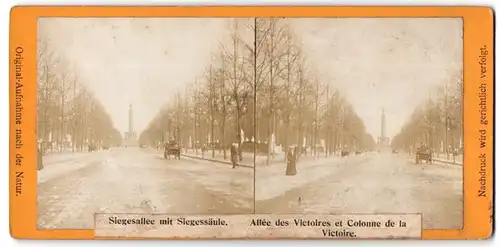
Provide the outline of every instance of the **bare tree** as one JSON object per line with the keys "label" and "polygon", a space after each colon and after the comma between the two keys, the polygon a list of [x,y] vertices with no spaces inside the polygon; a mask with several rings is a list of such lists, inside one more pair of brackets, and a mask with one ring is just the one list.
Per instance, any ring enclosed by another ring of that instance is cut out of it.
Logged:
{"label": "bare tree", "polygon": [[297,92],[295,85],[295,79],[297,78],[295,75],[298,68],[299,58],[300,56],[298,48],[294,45],[292,33],[288,30],[286,30],[286,41],[284,45],[286,51],[283,63],[284,70],[281,76],[285,83],[282,87],[279,103],[279,107],[281,110],[281,119],[283,120],[285,132],[283,140],[283,146],[288,148],[289,140],[288,135],[290,127],[292,116],[294,109],[293,99],[298,95],[294,94]]}
{"label": "bare tree", "polygon": [[[224,70],[226,78],[228,82],[227,86],[230,93],[231,100],[236,114],[235,118],[236,122],[235,128],[237,140],[240,145],[243,144],[243,136],[241,135],[242,129],[242,125],[241,121],[243,116],[247,111],[247,105],[252,99],[252,82],[245,71],[247,67],[245,63],[246,59],[245,55],[247,55],[244,48],[246,44],[244,43],[242,38],[240,35],[240,20],[233,20],[233,26],[231,32],[231,47],[228,49],[223,49],[224,61],[228,66],[226,70]],[[241,162],[243,157],[240,153],[239,157]],[[242,151],[240,147],[240,152]]]}
{"label": "bare tree", "polygon": [[421,143],[425,143],[435,151],[445,152],[449,158],[450,153],[457,154],[456,150],[460,149],[463,136],[462,103],[462,83],[461,74],[457,73],[457,76],[451,77],[448,81],[444,81],[443,86],[438,88],[436,95],[429,95],[428,99],[422,104],[418,106],[397,135],[393,138],[392,145],[395,148],[403,148],[411,152]]}
{"label": "bare tree", "polygon": [[[315,148],[319,141],[324,139],[328,143],[325,151],[336,147],[340,135],[356,139],[361,143],[368,138],[361,121],[347,101],[339,96],[335,88],[330,89],[329,81],[319,76],[317,71],[310,64],[286,19],[278,18],[256,18],[254,19],[236,19],[230,20],[229,32],[227,42],[221,42],[219,49],[207,68],[205,75],[196,80],[196,89],[191,91],[185,96],[196,100],[189,101],[208,106],[208,111],[195,111],[195,117],[185,119],[193,128],[199,123],[207,123],[196,128],[196,132],[203,136],[211,136],[205,140],[199,139],[204,143],[220,139],[222,144],[220,150],[224,152],[224,159],[226,159],[227,142],[237,142],[241,145],[239,151],[249,151],[247,143],[253,145],[253,154],[266,153],[268,165],[272,158],[274,140],[281,145],[288,146],[291,142],[299,146],[299,155],[309,146],[314,147],[313,152],[316,157],[320,151]],[[157,122],[173,117],[167,115],[177,112],[182,106],[172,106],[164,108],[152,122]],[[158,124],[151,124],[142,135],[151,135]],[[354,128],[348,132],[341,128],[351,122]],[[244,140],[243,131],[252,135],[252,140]],[[212,146],[212,156],[216,155]]]}
{"label": "bare tree", "polygon": [[303,140],[303,128],[304,126],[302,122],[303,120],[303,116],[305,109],[305,96],[307,88],[307,83],[308,83],[305,66],[304,58],[302,58],[297,71],[298,82],[298,86],[297,91],[298,89],[297,99],[295,108],[298,112],[297,119],[297,132],[299,148],[299,158],[302,153],[304,147]]}
{"label": "bare tree", "polygon": [[215,111],[216,89],[214,69],[213,68],[210,64],[208,80],[209,84],[208,89],[209,87],[208,101],[210,116],[210,135],[211,139],[210,141],[212,153],[212,158],[215,158],[215,139],[214,141],[215,135],[214,129],[215,121]]}
{"label": "bare tree", "polygon": [[264,27],[261,34],[265,47],[265,52],[268,65],[266,66],[262,66],[262,68],[267,68],[268,72],[266,76],[269,82],[267,92],[268,96],[267,125],[267,141],[268,145],[267,156],[267,164],[269,164],[271,160],[271,155],[275,152],[274,147],[276,136],[275,128],[276,124],[277,99],[276,90],[278,85],[278,81],[285,68],[283,61],[286,55],[287,49],[283,49],[288,37],[286,32],[287,28],[284,24],[282,18],[265,18],[262,23]]}

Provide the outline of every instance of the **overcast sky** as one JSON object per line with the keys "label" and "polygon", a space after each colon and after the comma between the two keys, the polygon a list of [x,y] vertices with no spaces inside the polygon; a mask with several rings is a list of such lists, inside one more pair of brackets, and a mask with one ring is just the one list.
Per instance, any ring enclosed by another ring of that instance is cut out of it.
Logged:
{"label": "overcast sky", "polygon": [[226,19],[179,19],[167,18],[159,19],[147,18],[141,19],[95,18],[64,18],[52,19],[41,19],[39,28],[49,37],[51,41],[79,73],[81,81],[94,91],[97,97],[111,116],[116,128],[123,133],[128,130],[128,114],[129,104],[133,104],[134,112],[134,126],[136,132],[140,133],[154,117],[158,112],[163,104],[167,103],[177,88],[181,88],[203,74],[210,61],[211,54],[218,46],[219,38],[224,35],[227,26]]}
{"label": "overcast sky", "polygon": [[368,131],[375,139],[381,134],[381,110],[385,107],[386,117],[386,132],[389,137],[396,135],[415,107],[427,98],[429,90],[434,90],[452,76],[460,73],[462,66],[462,19],[431,18],[424,19],[410,18],[401,19],[379,18],[366,19],[356,18],[346,18],[342,19],[293,19],[293,28],[302,39],[304,49],[310,60],[317,67],[323,77],[331,78],[333,84],[342,91],[363,120]]}
{"label": "overcast sky", "polygon": [[[322,77],[331,79],[332,83],[341,90],[363,120],[369,133],[375,138],[380,135],[380,118],[382,107],[386,112],[386,133],[390,138],[396,134],[418,104],[425,100],[430,90],[434,90],[451,76],[460,72],[462,65],[462,19],[417,19],[411,18],[399,19],[375,18],[371,19],[345,18],[341,19],[293,19],[291,23],[296,33],[302,39],[304,51],[309,59],[318,69]],[[228,36],[228,19],[179,19],[89,18],[54,18],[40,20],[40,28],[79,73],[81,81],[91,88],[110,114],[115,125],[122,133],[128,130],[128,107],[131,103],[134,108],[134,125],[137,132],[144,130],[163,104],[169,101],[177,88],[181,88],[201,75],[209,64],[211,54],[218,46],[218,42]]]}

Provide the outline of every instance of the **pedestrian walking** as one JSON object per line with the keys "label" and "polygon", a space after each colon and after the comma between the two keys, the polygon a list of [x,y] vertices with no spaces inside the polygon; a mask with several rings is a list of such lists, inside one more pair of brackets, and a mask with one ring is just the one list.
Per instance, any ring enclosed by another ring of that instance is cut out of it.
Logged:
{"label": "pedestrian walking", "polygon": [[236,168],[237,163],[238,159],[238,152],[239,154],[238,149],[236,145],[238,144],[234,143],[233,143],[231,147],[231,158],[232,168]]}

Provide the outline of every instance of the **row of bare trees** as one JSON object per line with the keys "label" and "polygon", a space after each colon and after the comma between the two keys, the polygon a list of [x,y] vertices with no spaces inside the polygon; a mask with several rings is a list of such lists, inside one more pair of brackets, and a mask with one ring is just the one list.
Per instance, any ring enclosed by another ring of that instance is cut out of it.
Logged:
{"label": "row of bare trees", "polygon": [[463,97],[463,82],[461,74],[446,81],[443,86],[437,88],[436,91],[429,95],[428,100],[415,109],[411,117],[403,127],[399,134],[394,137],[392,142],[392,146],[398,148],[402,148],[410,151],[414,150],[423,144],[425,144],[436,152],[445,153],[448,155],[461,153],[463,146]]}
{"label": "row of bare trees", "polygon": [[351,149],[371,149],[374,144],[373,138],[366,133],[364,125],[351,106],[331,84],[329,80],[320,77],[301,49],[300,41],[296,39],[287,19],[277,18],[259,18],[255,19],[234,19],[230,21],[228,39],[221,42],[219,49],[214,53],[205,74],[197,78],[194,83],[173,95],[174,100],[166,104],[149,126],[141,135],[140,141],[146,144],[155,145],[171,138],[179,140],[184,147],[196,147],[193,143],[210,147],[213,156],[217,148],[225,153],[231,143],[243,144],[240,150],[268,154],[268,160],[272,159],[272,154],[280,151],[278,147],[298,146],[302,153],[312,155],[329,155],[341,147],[347,147]]}
{"label": "row of bare trees", "polygon": [[38,69],[37,106],[37,136],[39,144],[39,148],[44,152],[57,151],[83,151],[90,145],[119,145],[121,141],[121,135],[114,127],[109,115],[105,112],[104,108],[87,88],[83,85],[78,76],[69,66],[62,56],[57,54],[49,39],[41,37],[38,41],[38,54],[37,65]]}

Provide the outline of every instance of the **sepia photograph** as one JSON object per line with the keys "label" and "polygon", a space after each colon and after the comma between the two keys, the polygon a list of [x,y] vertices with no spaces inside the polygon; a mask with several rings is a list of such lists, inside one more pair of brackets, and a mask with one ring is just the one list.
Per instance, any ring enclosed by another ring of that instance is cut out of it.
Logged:
{"label": "sepia photograph", "polygon": [[40,18],[38,22],[37,99],[38,181],[37,220],[39,229],[93,229],[95,213],[153,213],[195,215],[226,214],[422,214],[423,229],[463,229],[463,22],[461,18]]}
{"label": "sepia photograph", "polygon": [[95,213],[232,214],[249,214],[254,212],[253,188],[254,184],[253,149],[243,143],[245,132],[252,127],[250,106],[254,103],[251,55],[253,47],[252,19],[164,18],[40,18],[38,25],[38,115],[37,119],[38,153],[38,228],[93,229]]}
{"label": "sepia photograph", "polygon": [[291,214],[370,214],[423,213],[423,229],[461,229],[463,222],[463,192],[462,47],[462,18],[327,18],[309,19],[303,18],[281,19],[257,19],[258,29],[257,44],[265,51],[258,61],[257,80],[257,141],[266,142],[256,153],[267,153],[255,166],[255,196],[257,213]]}

